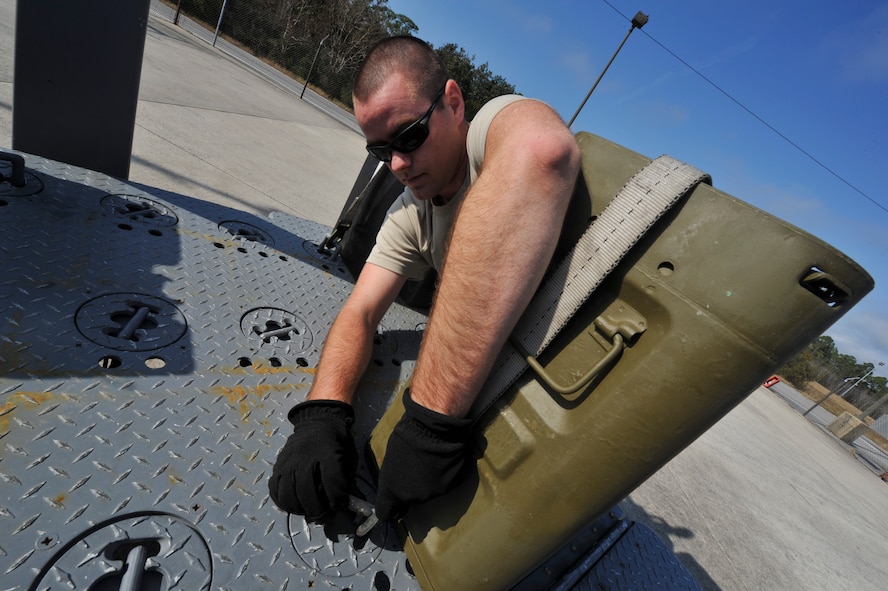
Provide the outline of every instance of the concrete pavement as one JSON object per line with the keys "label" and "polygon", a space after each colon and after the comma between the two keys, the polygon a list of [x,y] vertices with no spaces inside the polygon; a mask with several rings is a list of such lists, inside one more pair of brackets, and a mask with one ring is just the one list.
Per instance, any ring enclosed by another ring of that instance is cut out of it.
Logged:
{"label": "concrete pavement", "polygon": [[777,396],[761,387],[745,401],[635,491],[623,505],[630,516],[649,525],[670,544],[704,589],[745,590],[875,590],[884,588],[888,578],[888,486],[852,456],[849,447],[811,423]]}
{"label": "concrete pavement", "polygon": [[357,133],[275,86],[267,83],[240,63],[195,40],[192,36],[153,18],[148,34],[129,179],[259,214],[279,210],[332,226],[366,156],[362,139]]}
{"label": "concrete pavement", "polygon": [[[259,214],[279,210],[328,225],[333,225],[366,155],[360,135],[351,128],[254,73],[242,63],[201,42],[191,34],[152,16],[149,23],[142,73],[129,180]],[[1,0],[0,5],[0,146],[11,146],[15,0]]]}
{"label": "concrete pavement", "polygon": [[[767,390],[760,389],[631,495],[623,505],[630,516],[651,526],[671,546],[705,589],[745,590],[882,589],[888,582],[888,487],[850,455],[848,448],[803,418]],[[242,64],[169,24],[152,16],[146,43],[130,180],[263,215],[276,209],[328,225],[333,224],[365,157],[362,138],[352,129],[252,72]],[[0,0],[0,146],[11,145],[13,0]]]}

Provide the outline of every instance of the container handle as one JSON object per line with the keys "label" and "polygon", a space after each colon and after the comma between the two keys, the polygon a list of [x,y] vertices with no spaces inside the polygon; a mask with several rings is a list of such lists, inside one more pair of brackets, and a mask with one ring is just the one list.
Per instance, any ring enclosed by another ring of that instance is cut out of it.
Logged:
{"label": "container handle", "polygon": [[[13,172],[10,178],[11,184],[15,187],[20,188],[26,186],[25,173],[25,163],[24,159],[21,155],[0,151],[0,161],[6,161],[11,163]],[[2,175],[0,175],[0,179],[2,179]]]}
{"label": "container handle", "polygon": [[816,267],[812,267],[804,278],[799,282],[802,286],[813,293],[826,303],[829,307],[838,307],[850,298],[852,293],[850,289],[832,275],[823,271]]}
{"label": "container handle", "polygon": [[612,346],[603,357],[584,375],[572,384],[565,386],[558,383],[547,372],[534,356],[529,354],[522,350],[526,362],[549,388],[562,395],[571,395],[583,389],[600,373],[620,356],[623,350],[624,339],[621,334],[617,333],[612,337],[613,342]]}

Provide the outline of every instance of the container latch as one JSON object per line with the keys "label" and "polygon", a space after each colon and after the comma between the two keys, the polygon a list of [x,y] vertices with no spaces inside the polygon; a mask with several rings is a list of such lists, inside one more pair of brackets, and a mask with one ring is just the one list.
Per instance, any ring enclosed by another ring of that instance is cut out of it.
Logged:
{"label": "container latch", "polygon": [[645,318],[633,308],[624,302],[617,300],[605,309],[593,322],[593,327],[610,341],[610,346],[603,357],[597,362],[581,377],[570,385],[564,385],[557,382],[539,362],[535,356],[531,355],[521,348],[519,343],[512,342],[521,352],[528,365],[551,390],[566,396],[574,394],[589,385],[593,379],[614,363],[621,355],[626,346],[634,344],[647,327]]}

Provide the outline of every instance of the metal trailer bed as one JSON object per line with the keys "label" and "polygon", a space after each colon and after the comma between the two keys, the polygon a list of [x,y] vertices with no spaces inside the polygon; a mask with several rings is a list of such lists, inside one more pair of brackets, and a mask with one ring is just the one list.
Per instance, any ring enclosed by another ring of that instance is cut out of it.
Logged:
{"label": "metal trailer bed", "polygon": [[[280,512],[269,500],[266,483],[274,458],[289,432],[286,411],[306,395],[328,328],[353,285],[340,261],[316,249],[329,228],[279,212],[265,218],[161,190],[129,184],[96,172],[25,154],[25,186],[13,186],[13,164],[0,160],[0,485],[0,590],[84,589],[293,589],[418,590],[393,527],[380,525],[365,538],[354,536],[354,522],[326,529]],[[615,507],[521,583],[528,589],[697,589],[697,583],[650,529],[628,520]],[[397,304],[379,326],[372,362],[358,395],[356,437],[363,442],[414,364],[426,316]],[[360,484],[371,499],[374,490],[363,459]],[[497,569],[496,551],[491,550],[490,569]]]}

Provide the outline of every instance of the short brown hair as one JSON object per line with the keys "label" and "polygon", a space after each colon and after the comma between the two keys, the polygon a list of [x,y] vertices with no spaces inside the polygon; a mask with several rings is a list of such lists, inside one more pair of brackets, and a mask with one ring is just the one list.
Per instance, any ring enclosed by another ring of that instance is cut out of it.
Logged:
{"label": "short brown hair", "polygon": [[410,89],[418,95],[434,96],[441,88],[449,77],[447,70],[434,50],[428,43],[412,36],[396,36],[383,39],[374,46],[367,55],[357,73],[353,91],[354,98],[359,101],[365,101],[385,83],[393,74],[403,74],[414,87]]}

